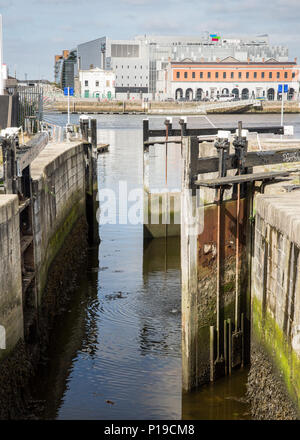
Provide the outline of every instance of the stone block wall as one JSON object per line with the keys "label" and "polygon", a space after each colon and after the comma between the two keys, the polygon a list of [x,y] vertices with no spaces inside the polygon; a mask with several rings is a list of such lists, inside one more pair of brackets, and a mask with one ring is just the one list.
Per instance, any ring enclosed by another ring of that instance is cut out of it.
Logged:
{"label": "stone block wall", "polygon": [[18,199],[17,195],[1,195],[0,200],[0,299],[0,360],[6,356],[14,347],[19,339],[23,338],[23,319],[22,296],[21,260],[20,243],[20,237]]}
{"label": "stone block wall", "polygon": [[35,263],[37,271],[38,302],[40,303],[43,290],[46,282],[48,270],[53,260],[73,226],[78,219],[85,211],[85,169],[86,163],[84,155],[84,144],[49,144],[31,164],[31,171],[34,201],[33,206],[33,210],[35,238]]}
{"label": "stone block wall", "polygon": [[299,257],[300,243],[300,216],[299,191],[290,194],[258,196],[256,202],[256,218],[255,241],[252,275],[252,331],[251,354],[252,361],[249,379],[249,394],[254,403],[253,408],[260,408],[260,412],[254,411],[256,418],[294,418],[299,416],[300,412],[300,261]]}

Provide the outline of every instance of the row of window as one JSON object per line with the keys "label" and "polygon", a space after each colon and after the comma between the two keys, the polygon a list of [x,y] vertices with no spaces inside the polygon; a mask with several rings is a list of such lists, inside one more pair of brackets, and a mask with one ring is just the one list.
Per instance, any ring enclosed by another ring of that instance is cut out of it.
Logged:
{"label": "row of window", "polygon": [[[238,78],[241,79],[242,77],[242,72],[240,71],[241,72],[214,72],[214,76],[216,79],[221,78],[225,79],[227,78],[234,79],[235,77],[235,73],[238,73]],[[271,72],[271,70],[268,75],[268,78],[271,79],[273,78],[273,73],[274,73],[274,78],[280,79],[280,76],[281,72]],[[176,78],[179,79],[183,76],[180,75],[183,73],[184,75],[183,77],[186,79],[188,78],[188,72],[184,72],[177,71],[176,74]],[[260,74],[260,78],[263,79],[265,78],[265,72],[259,72]],[[253,72],[253,78],[256,79],[258,78],[258,72]],[[207,72],[207,77],[208,79],[212,78],[212,74],[211,72]],[[204,76],[204,72],[199,72],[199,76],[201,80]],[[246,72],[245,76],[247,80],[250,77],[249,72]],[[192,72],[192,78],[195,79],[196,77],[196,72]],[[284,72],[284,78],[287,79],[288,77],[288,72]],[[292,78],[295,78],[295,72],[292,72]]]}
{"label": "row of window", "polygon": [[[148,76],[146,76],[145,78],[147,81],[148,77]],[[141,77],[140,75],[140,79],[143,79],[142,75]],[[122,74],[121,78],[123,79],[124,78]],[[116,76],[116,80],[118,78],[117,74]],[[133,78],[137,79],[137,76],[136,76]],[[129,79],[129,76],[127,76],[127,79]]]}
{"label": "row of window", "polygon": [[[106,80],[106,87],[110,87],[110,81],[108,80]],[[87,80],[85,80],[85,84],[84,84],[86,88],[89,84],[89,81]],[[95,82],[95,86],[98,87],[99,87],[99,82],[97,79]]]}
{"label": "row of window", "polygon": [[[144,66],[140,65],[140,69],[143,69],[143,67]],[[138,67],[136,64],[135,66],[134,66],[136,70]],[[118,65],[116,65],[115,68],[118,69]],[[130,67],[128,64],[127,66],[128,70]],[[122,64],[121,68],[123,69],[124,67]],[[147,70],[147,67],[146,68]]]}

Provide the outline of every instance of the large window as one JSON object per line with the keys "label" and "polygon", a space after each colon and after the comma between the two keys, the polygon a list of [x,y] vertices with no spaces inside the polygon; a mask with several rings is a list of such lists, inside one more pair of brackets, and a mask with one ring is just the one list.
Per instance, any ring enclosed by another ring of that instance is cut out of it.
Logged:
{"label": "large window", "polygon": [[217,71],[215,74],[215,75],[216,80],[219,76],[219,73]]}
{"label": "large window", "polygon": [[187,78],[187,72],[184,72],[184,78]]}
{"label": "large window", "polygon": [[112,44],[111,47],[111,56],[114,57],[130,58],[135,57],[139,57],[139,45],[131,44]]}
{"label": "large window", "polygon": [[192,78],[195,78],[195,72],[192,72]]}
{"label": "large window", "polygon": [[257,77],[257,72],[254,72],[254,79],[258,78]]}
{"label": "large window", "polygon": [[242,76],[242,73],[240,71],[238,74],[239,80]]}
{"label": "large window", "polygon": [[246,78],[249,79],[249,72],[246,72]]}
{"label": "large window", "polygon": [[262,80],[265,76],[265,73],[263,71],[261,74],[261,75]]}
{"label": "large window", "polygon": [[272,77],[272,72],[269,72],[269,79],[273,78]]}
{"label": "large window", "polygon": [[288,77],[288,72],[285,72],[284,74],[284,78],[287,79]]}
{"label": "large window", "polygon": [[223,72],[223,78],[226,79],[226,72]]}
{"label": "large window", "polygon": [[234,72],[231,72],[231,79],[235,78],[234,77]]}
{"label": "large window", "polygon": [[211,78],[211,72],[208,72],[208,78]]}
{"label": "large window", "polygon": [[178,70],[176,73],[176,78],[180,78],[180,73]]}
{"label": "large window", "polygon": [[200,77],[202,80],[203,76],[203,72],[200,72]]}
{"label": "large window", "polygon": [[278,80],[280,77],[280,72],[276,72],[278,73],[276,75]]}

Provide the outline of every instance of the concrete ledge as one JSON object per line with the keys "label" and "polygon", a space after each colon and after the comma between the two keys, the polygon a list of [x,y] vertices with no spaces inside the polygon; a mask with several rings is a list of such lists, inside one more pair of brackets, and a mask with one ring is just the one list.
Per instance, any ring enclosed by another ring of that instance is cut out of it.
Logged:
{"label": "concrete ledge", "polygon": [[60,164],[64,162],[69,158],[77,154],[83,150],[83,146],[82,142],[69,142],[67,143],[54,143],[48,144],[35,160],[31,164],[31,176],[33,180],[38,180],[45,174],[53,172]]}
{"label": "concrete ledge", "polygon": [[274,196],[258,195],[256,199],[256,212],[263,218],[265,222],[279,231],[300,247],[300,191],[296,191],[291,194],[285,194]]}

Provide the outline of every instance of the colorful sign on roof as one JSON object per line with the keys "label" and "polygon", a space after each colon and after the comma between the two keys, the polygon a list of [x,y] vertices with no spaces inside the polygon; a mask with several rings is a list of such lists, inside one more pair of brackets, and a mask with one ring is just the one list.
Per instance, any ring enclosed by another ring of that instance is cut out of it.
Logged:
{"label": "colorful sign on roof", "polygon": [[220,36],[219,36],[216,34],[210,34],[210,37],[212,41],[219,41],[220,40]]}

